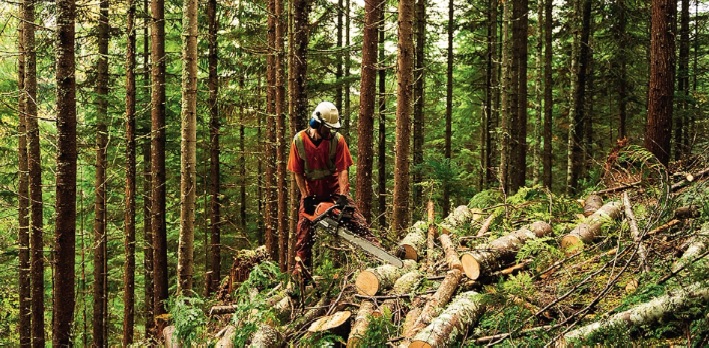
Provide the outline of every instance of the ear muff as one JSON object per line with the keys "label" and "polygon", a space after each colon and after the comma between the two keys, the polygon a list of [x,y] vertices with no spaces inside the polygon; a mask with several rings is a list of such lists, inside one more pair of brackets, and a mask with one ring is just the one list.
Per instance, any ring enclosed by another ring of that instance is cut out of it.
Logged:
{"label": "ear muff", "polygon": [[320,123],[320,121],[314,116],[310,119],[309,124],[310,128],[312,128],[314,129],[319,127]]}

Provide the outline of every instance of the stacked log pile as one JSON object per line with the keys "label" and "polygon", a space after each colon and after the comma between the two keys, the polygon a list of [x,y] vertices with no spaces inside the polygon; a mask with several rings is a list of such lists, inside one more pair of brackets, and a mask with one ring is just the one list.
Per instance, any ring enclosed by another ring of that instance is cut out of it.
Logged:
{"label": "stacked log pile", "polygon": [[[697,231],[690,223],[676,223],[663,228],[667,221],[658,209],[640,209],[633,205],[643,199],[637,185],[625,185],[582,200],[584,217],[577,224],[575,216],[553,216],[538,222],[526,216],[504,214],[504,220],[467,206],[459,206],[437,224],[432,218],[412,224],[405,238],[394,247],[405,261],[403,269],[384,264],[371,264],[369,268],[339,272],[340,278],[321,280],[301,294],[295,286],[281,285],[282,289],[259,289],[271,293],[265,302],[274,315],[259,324],[247,343],[251,346],[272,347],[315,345],[318,339],[336,337],[349,348],[371,345],[375,336],[379,346],[418,347],[443,347],[464,345],[468,343],[493,344],[528,336],[540,337],[536,343],[581,344],[598,333],[606,333],[612,328],[626,330],[655,323],[672,312],[685,310],[692,306],[709,306],[709,277],[702,278],[692,271],[709,263],[709,223]],[[222,323],[217,346],[227,347],[244,324],[230,318],[235,306],[228,304],[213,307],[211,316]],[[637,294],[643,287],[667,286],[663,291],[657,291],[643,304],[618,308],[619,299]],[[701,218],[701,206],[681,210],[669,218],[684,221]],[[505,325],[490,325],[512,307],[518,317],[506,319]],[[517,207],[504,206],[505,212],[522,211]],[[472,227],[483,232],[461,235],[461,231],[471,231]],[[567,199],[563,211],[576,204]],[[545,256],[545,264],[531,256]],[[665,276],[642,277],[649,272]],[[663,268],[656,266],[663,255]],[[691,281],[680,280],[692,276]],[[675,253],[676,259],[668,260]]]}

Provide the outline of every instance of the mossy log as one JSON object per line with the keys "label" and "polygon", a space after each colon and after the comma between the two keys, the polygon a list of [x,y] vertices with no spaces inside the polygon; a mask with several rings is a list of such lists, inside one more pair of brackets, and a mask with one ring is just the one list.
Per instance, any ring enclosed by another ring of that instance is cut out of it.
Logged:
{"label": "mossy log", "polygon": [[474,215],[479,217],[479,208],[475,213],[465,205],[460,205],[453,210],[440,224],[440,226],[442,229],[442,233],[448,233],[460,227],[464,224],[472,220]]}
{"label": "mossy log", "polygon": [[568,252],[571,251],[583,243],[590,243],[601,232],[601,228],[604,222],[610,219],[614,220],[619,218],[621,214],[622,204],[617,201],[613,201],[603,205],[603,206],[592,215],[588,217],[585,221],[576,226],[574,230],[562,238],[561,243],[562,249]]}
{"label": "mossy log", "polygon": [[467,277],[474,280],[479,278],[482,275],[502,269],[509,262],[513,259],[516,253],[526,241],[552,234],[552,228],[547,222],[538,221],[524,228],[499,238],[487,244],[479,246],[477,250],[463,254],[461,258],[463,269]]}
{"label": "mossy log", "polygon": [[251,338],[250,343],[247,347],[256,348],[278,348],[284,346],[284,338],[282,334],[274,327],[270,325],[266,324],[261,324],[258,330],[252,334]]}
{"label": "mossy log", "polygon": [[376,268],[370,268],[360,272],[355,281],[355,286],[358,293],[362,295],[373,296],[379,292],[387,289],[391,289],[397,279],[406,273],[416,268],[418,264],[412,260],[404,260],[404,267],[399,268],[390,264],[383,264]]}
{"label": "mossy log", "polygon": [[[687,309],[688,307],[705,306],[709,305],[709,282],[698,282],[688,287],[681,287],[662,296],[655,298],[649,302],[642,304],[598,322],[585,326],[569,332],[564,335],[564,343],[573,343],[578,342],[583,343],[585,339],[589,338],[593,335],[602,333],[611,329],[616,329],[621,330],[625,334],[629,328],[653,324],[668,314]],[[702,302],[697,305],[697,301]]]}
{"label": "mossy log", "polygon": [[347,341],[347,347],[350,348],[356,347],[359,339],[366,333],[369,326],[370,320],[372,316],[380,315],[374,311],[374,305],[373,301],[363,300],[360,305],[360,307],[355,317],[354,322]]}
{"label": "mossy log", "polygon": [[410,228],[408,233],[402,241],[398,245],[399,249],[404,249],[403,258],[416,261],[419,257],[423,255],[423,251],[426,245],[428,227],[428,223],[423,221],[418,221]]}
{"label": "mossy log", "polygon": [[702,226],[700,233],[693,237],[686,243],[686,249],[682,256],[672,265],[671,270],[672,272],[676,272],[683,268],[687,265],[695,262],[697,258],[704,254],[709,247],[709,223],[707,223]]}
{"label": "mossy log", "polygon": [[411,348],[447,347],[452,345],[467,332],[470,327],[474,325],[486,309],[480,300],[480,295],[473,291],[459,294],[446,309],[427,326],[416,335],[409,346]]}
{"label": "mossy log", "polygon": [[584,216],[587,217],[593,215],[596,211],[602,207],[603,203],[602,199],[599,195],[595,195],[591,194],[593,195],[588,196],[584,202],[583,206],[584,212]]}
{"label": "mossy log", "polygon": [[[407,273],[400,277],[395,283],[389,294],[394,296],[407,294],[411,293],[423,278],[423,274],[417,270],[415,270]],[[381,313],[389,312],[390,313],[394,313],[395,309],[399,306],[402,299],[400,298],[392,298],[387,300],[386,298],[377,311]]]}
{"label": "mossy log", "polygon": [[445,254],[445,258],[450,270],[453,269],[463,270],[463,266],[457,252],[454,244],[451,239],[450,235],[442,234],[438,236]]}
{"label": "mossy log", "polygon": [[404,336],[410,338],[429,324],[442,308],[448,304],[456,291],[464,273],[454,268],[453,270],[449,271],[436,292],[434,294],[427,302],[411,329],[404,333]]}

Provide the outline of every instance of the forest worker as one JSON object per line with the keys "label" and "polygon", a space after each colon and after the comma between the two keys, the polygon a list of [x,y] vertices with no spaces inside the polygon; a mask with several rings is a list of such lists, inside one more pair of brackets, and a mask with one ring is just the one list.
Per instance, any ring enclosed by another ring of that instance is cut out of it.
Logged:
{"label": "forest worker", "polygon": [[[295,246],[295,256],[300,258],[303,264],[310,268],[312,261],[312,248],[314,241],[313,225],[305,216],[305,210],[306,206],[333,199],[333,195],[341,195],[346,197],[349,205],[355,206],[355,212],[352,221],[352,225],[358,226],[354,232],[375,243],[379,244],[375,237],[370,233],[366,221],[356,207],[355,203],[349,197],[349,186],[348,169],[353,163],[348,146],[344,138],[338,131],[341,126],[338,111],[335,105],[330,102],[321,102],[315,109],[309,122],[309,126],[295,135],[290,150],[287,168],[293,173],[301,196]],[[299,277],[302,271],[300,263],[296,263],[293,272],[294,276]]]}

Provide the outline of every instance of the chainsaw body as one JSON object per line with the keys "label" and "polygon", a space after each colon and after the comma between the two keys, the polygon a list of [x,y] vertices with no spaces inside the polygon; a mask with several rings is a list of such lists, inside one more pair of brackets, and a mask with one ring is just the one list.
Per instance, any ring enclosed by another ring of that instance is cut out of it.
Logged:
{"label": "chainsaw body", "polygon": [[333,201],[328,201],[316,202],[314,198],[309,197],[304,200],[306,205],[305,216],[316,228],[341,239],[370,255],[382,261],[387,262],[399,268],[403,267],[403,261],[384,250],[375,244],[351,231],[351,221],[355,212],[355,207],[349,204],[346,197],[337,195],[333,195]]}

